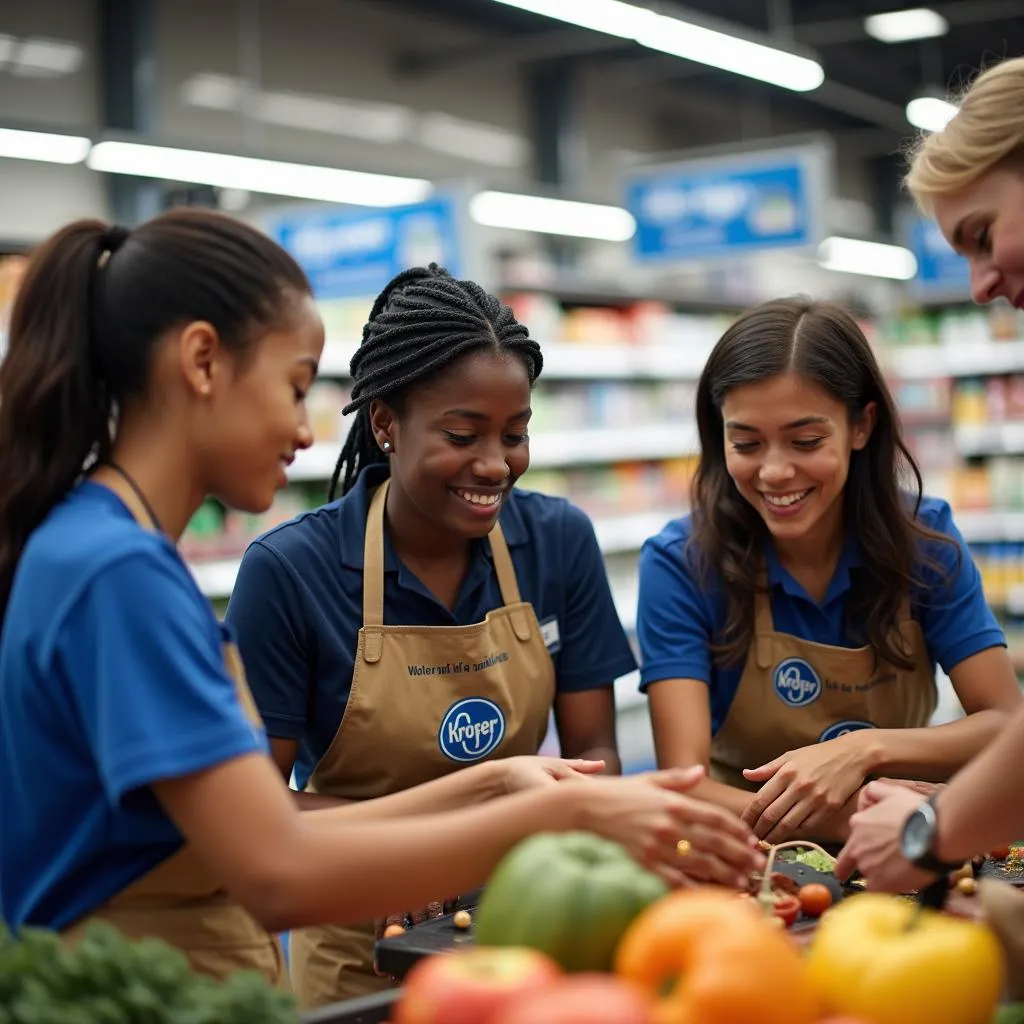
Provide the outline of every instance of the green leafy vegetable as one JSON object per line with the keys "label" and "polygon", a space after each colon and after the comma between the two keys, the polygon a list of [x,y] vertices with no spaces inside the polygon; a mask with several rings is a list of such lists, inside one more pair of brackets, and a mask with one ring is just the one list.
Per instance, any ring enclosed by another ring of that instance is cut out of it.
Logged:
{"label": "green leafy vegetable", "polygon": [[73,949],[66,948],[54,932],[25,928],[15,940],[0,922],[0,1024],[300,1024],[293,997],[274,988],[257,972],[239,971],[224,983],[191,972],[184,954],[153,938],[133,943],[108,924],[97,922],[88,928],[84,937]]}

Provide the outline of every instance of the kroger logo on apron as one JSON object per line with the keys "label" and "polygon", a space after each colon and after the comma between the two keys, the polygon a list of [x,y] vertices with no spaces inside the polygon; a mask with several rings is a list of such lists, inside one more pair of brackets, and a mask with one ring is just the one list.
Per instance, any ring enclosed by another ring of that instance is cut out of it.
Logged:
{"label": "kroger logo on apron", "polygon": [[838,738],[852,732],[868,729],[877,728],[873,723],[865,721],[855,720],[846,720],[835,723],[824,730],[819,737],[819,742],[824,742]]}
{"label": "kroger logo on apron", "polygon": [[462,763],[477,761],[485,757],[496,749],[503,739],[505,730],[505,715],[494,702],[482,697],[470,697],[458,701],[449,708],[442,721],[438,736],[440,751],[451,760]]}
{"label": "kroger logo on apron", "polygon": [[809,663],[800,658],[789,658],[780,662],[773,671],[773,687],[782,701],[791,707],[803,707],[813,702],[820,695],[822,687],[818,675]]}

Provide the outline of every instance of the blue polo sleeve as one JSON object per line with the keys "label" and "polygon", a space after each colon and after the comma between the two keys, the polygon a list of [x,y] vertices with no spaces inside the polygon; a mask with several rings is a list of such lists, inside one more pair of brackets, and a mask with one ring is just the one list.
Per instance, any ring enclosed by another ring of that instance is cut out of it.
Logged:
{"label": "blue polo sleeve", "polygon": [[956,526],[948,502],[936,499],[925,499],[918,516],[922,524],[950,538],[952,543],[928,541],[923,544],[924,556],[918,570],[922,583],[915,597],[914,613],[920,624],[931,655],[948,675],[964,659],[988,648],[1006,644],[1005,636],[985,598],[980,573],[959,530]]}
{"label": "blue polo sleeve", "polygon": [[263,541],[256,541],[246,550],[235,582],[225,619],[234,636],[244,663],[250,688],[270,737],[298,741],[304,733],[309,703],[309,693],[306,620],[302,613],[303,599],[291,567],[277,551]]}
{"label": "blue polo sleeve", "polygon": [[561,692],[573,692],[610,686],[614,680],[636,670],[636,661],[615,607],[603,558],[592,523],[581,509],[567,503],[562,532],[563,573],[566,580],[566,613],[561,628],[561,649],[558,656],[557,689]]}
{"label": "blue polo sleeve", "polygon": [[108,800],[116,805],[130,792],[152,783],[201,771],[243,755],[267,750],[264,732],[249,725],[225,666],[220,625],[179,559],[170,551],[146,549],[130,552],[98,572],[69,607],[55,634],[53,655],[70,688]]}
{"label": "blue polo sleeve", "polygon": [[684,541],[671,526],[663,534],[648,540],[642,548],[638,567],[639,587],[637,629],[641,658],[641,690],[645,691],[650,684],[664,679],[683,678],[700,680],[710,684],[712,680],[712,662],[711,649],[713,626],[706,598],[684,558]]}

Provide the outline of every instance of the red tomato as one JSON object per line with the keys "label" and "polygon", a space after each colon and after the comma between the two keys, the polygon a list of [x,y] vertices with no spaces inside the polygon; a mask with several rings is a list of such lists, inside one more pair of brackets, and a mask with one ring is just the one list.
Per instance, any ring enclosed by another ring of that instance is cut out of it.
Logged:
{"label": "red tomato", "polygon": [[581,973],[573,975],[543,991],[532,992],[513,999],[488,1020],[488,1024],[654,1024],[653,1004],[650,998],[634,985],[611,975]]}
{"label": "red tomato", "polygon": [[994,859],[1003,860],[1009,856],[1010,852],[1010,846],[1003,846],[1001,847],[997,847],[990,851],[989,856]]}
{"label": "red tomato", "polygon": [[775,902],[773,908],[775,916],[781,918],[788,928],[794,923],[801,910],[801,903],[797,896],[789,893],[781,893],[775,897]]}
{"label": "red tomato", "polygon": [[394,1024],[488,1024],[497,1011],[516,996],[549,988],[563,976],[560,968],[547,956],[537,951],[523,948],[497,948],[475,947],[422,959],[409,973],[392,1017]]}
{"label": "red tomato", "polygon": [[809,917],[819,917],[832,905],[832,894],[826,885],[818,883],[811,883],[801,887],[798,893],[798,897],[802,912]]}

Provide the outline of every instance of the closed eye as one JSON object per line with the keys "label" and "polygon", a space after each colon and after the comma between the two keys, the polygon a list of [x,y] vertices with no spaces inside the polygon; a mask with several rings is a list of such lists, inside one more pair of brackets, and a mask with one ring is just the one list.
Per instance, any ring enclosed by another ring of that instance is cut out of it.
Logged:
{"label": "closed eye", "polygon": [[732,447],[735,452],[743,454],[753,452],[758,446],[758,442],[754,441],[744,442],[740,442],[733,442]]}
{"label": "closed eye", "polygon": [[824,437],[818,437],[816,438],[802,439],[794,440],[793,444],[798,448],[807,450],[817,448],[824,441]]}
{"label": "closed eye", "polygon": [[446,430],[444,434],[451,443],[460,446],[466,446],[472,444],[476,439],[476,435],[468,435]]}

